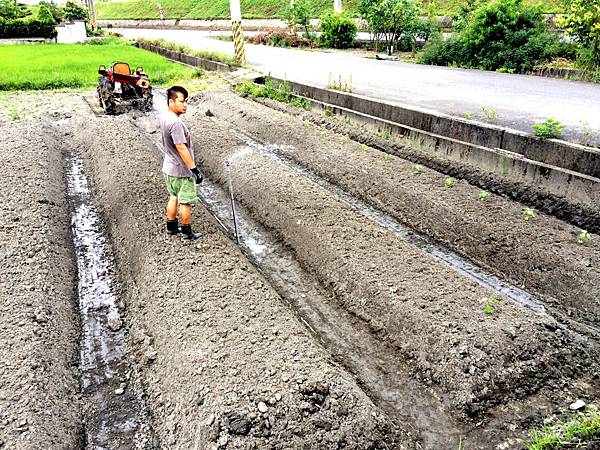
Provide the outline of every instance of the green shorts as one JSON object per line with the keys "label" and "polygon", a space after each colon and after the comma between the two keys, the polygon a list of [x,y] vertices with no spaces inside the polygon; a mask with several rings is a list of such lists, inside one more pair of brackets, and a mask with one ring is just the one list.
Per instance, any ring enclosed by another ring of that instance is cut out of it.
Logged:
{"label": "green shorts", "polygon": [[163,173],[167,190],[170,195],[177,197],[180,204],[194,205],[198,203],[198,197],[196,191],[195,177],[177,177],[169,175]]}

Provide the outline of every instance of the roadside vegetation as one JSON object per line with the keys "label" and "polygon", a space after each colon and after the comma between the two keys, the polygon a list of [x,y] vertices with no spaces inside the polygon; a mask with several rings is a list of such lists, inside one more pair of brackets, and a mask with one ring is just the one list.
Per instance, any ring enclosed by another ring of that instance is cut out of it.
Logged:
{"label": "roadside vegetation", "polygon": [[539,66],[561,60],[563,65],[569,65],[583,69],[592,74],[587,78],[600,80],[600,4],[595,0],[564,0],[564,14],[558,17],[557,24],[565,28],[567,34],[571,36],[573,42],[562,40],[560,34],[550,29],[546,20],[539,9],[521,0],[469,0],[454,20],[452,35],[446,39],[437,34],[417,57],[417,62],[428,64],[462,67],[513,73],[528,72]]}
{"label": "roadside vegetation", "polygon": [[[153,84],[166,84],[179,80],[189,80],[195,77],[198,72],[193,69],[171,62],[160,56],[131,46],[125,41],[113,38],[106,40],[96,40],[89,44],[57,44],[0,46],[0,65],[3,69],[0,73],[0,90],[30,90],[72,88],[93,88],[97,85],[98,73],[98,66],[102,64],[107,65],[118,60],[126,61],[132,66],[142,66],[149,75]],[[105,45],[93,45],[100,43]]]}
{"label": "roadside vegetation", "polygon": [[[168,19],[206,19],[229,18],[229,0],[160,0],[160,4],[164,11],[164,17]],[[95,4],[97,13],[99,19],[159,19],[159,12],[155,2],[148,2],[141,0],[131,0],[127,1],[99,1]],[[243,18],[275,18],[286,19],[290,2],[286,0],[241,0],[241,9]],[[457,14],[465,3],[465,0],[426,0],[423,5],[425,13],[430,11],[435,15],[446,15],[451,16]],[[313,18],[318,18],[327,10],[331,8],[331,2],[323,0],[307,0],[308,15]],[[543,13],[553,13],[560,12],[562,7],[559,0],[527,0],[528,4],[541,6]],[[358,17],[360,0],[349,0],[343,2],[344,12],[353,17]]]}
{"label": "roadside vegetation", "polygon": [[235,90],[239,93],[248,95],[255,97],[269,98],[281,102],[286,103],[301,109],[308,109],[308,103],[305,98],[301,98],[293,94],[287,82],[279,83],[275,82],[272,78],[267,77],[264,84],[265,85],[257,84],[249,80],[244,80],[236,86]]}

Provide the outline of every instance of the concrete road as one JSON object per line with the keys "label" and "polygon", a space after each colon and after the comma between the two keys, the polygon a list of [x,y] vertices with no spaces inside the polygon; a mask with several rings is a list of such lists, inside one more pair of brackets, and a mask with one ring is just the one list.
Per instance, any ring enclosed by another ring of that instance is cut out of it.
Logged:
{"label": "concrete road", "polygon": [[[539,77],[420,65],[389,61],[377,61],[338,51],[305,51],[253,45],[246,45],[246,55],[249,63],[261,71],[275,76],[322,87],[326,86],[330,77],[350,81],[354,93],[399,104],[409,105],[460,117],[467,117],[524,131],[531,132],[531,125],[552,117],[565,125],[565,138],[575,141],[590,139],[600,146],[600,85],[596,84]],[[212,50],[233,54],[233,43],[207,38],[207,32],[183,30],[129,29],[115,29],[127,37],[161,38],[182,43],[194,48]]]}

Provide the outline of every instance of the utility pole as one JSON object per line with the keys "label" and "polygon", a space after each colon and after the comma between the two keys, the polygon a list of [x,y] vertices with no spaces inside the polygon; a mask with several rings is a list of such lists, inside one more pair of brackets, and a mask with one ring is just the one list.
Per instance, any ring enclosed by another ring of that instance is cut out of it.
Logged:
{"label": "utility pole", "polygon": [[90,18],[90,24],[92,29],[95,30],[97,26],[96,21],[96,16],[95,12],[94,1],[92,0],[87,0]]}
{"label": "utility pole", "polygon": [[334,12],[337,13],[342,13],[342,0],[334,0],[334,6],[333,4]]}
{"label": "utility pole", "polygon": [[242,65],[246,63],[244,49],[244,43],[242,25],[241,19],[240,0],[230,0],[230,9],[232,25],[235,56],[238,63]]}

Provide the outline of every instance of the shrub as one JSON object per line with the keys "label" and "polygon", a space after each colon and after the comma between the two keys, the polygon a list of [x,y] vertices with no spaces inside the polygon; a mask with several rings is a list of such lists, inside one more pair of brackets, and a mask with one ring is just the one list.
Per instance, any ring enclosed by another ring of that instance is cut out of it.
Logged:
{"label": "shrub", "polygon": [[489,70],[495,70],[502,67],[515,70],[530,69],[539,61],[548,57],[543,52],[552,41],[553,37],[546,29],[542,14],[536,8],[523,4],[522,0],[495,0],[494,2],[481,6],[473,12],[469,22],[462,33],[461,39],[467,50],[470,66],[479,67]]}
{"label": "shrub", "polygon": [[465,48],[457,35],[453,35],[449,39],[445,40],[440,36],[428,43],[421,52],[417,54],[416,62],[422,64],[427,64],[445,66],[452,66],[459,65],[467,59]]}
{"label": "shrub", "polygon": [[457,64],[461,66],[489,70],[502,70],[508,72],[517,72],[530,70],[538,63],[551,59],[562,49],[558,37],[548,31],[542,15],[537,8],[524,4],[522,0],[495,0],[490,3],[485,3],[470,12],[462,24],[459,33],[447,41],[437,41],[426,48],[423,55],[418,58],[418,62],[443,65]]}
{"label": "shrub", "polygon": [[30,13],[24,5],[19,4],[14,0],[0,0],[0,17],[6,20],[22,18],[28,16]]}
{"label": "shrub", "polygon": [[360,0],[359,10],[362,18],[367,22],[368,28],[376,41],[385,40],[388,54],[392,53],[393,49],[408,50],[414,49],[416,42],[418,38],[428,40],[430,36],[438,27],[435,20],[425,21],[419,18],[421,4],[420,0]]}
{"label": "shrub", "polygon": [[62,22],[63,14],[62,8],[58,7],[53,1],[49,2],[49,3],[43,0],[39,1],[39,7],[45,6],[48,8],[52,15],[56,23]]}
{"label": "shrub", "polygon": [[[316,45],[314,40],[308,39],[283,31],[270,31],[272,32],[263,33],[247,38],[248,43],[267,45],[297,47],[308,47],[312,48]],[[283,44],[287,42],[287,46]]]}
{"label": "shrub", "polygon": [[327,11],[320,17],[320,26],[322,33],[319,38],[319,45],[323,47],[339,48],[340,49],[353,47],[352,46],[357,33],[357,26],[351,18],[343,14],[338,14],[331,11]]}
{"label": "shrub", "polygon": [[52,38],[56,36],[56,32],[54,24],[33,19],[19,19],[5,20],[0,18],[0,38],[27,38],[31,37]]}
{"label": "shrub", "polygon": [[64,20],[68,21],[83,20],[88,20],[88,14],[87,9],[80,4],[70,0],[65,4],[64,11]]}
{"label": "shrub", "polygon": [[49,8],[45,5],[41,5],[38,10],[36,18],[38,21],[52,24],[56,24],[56,22]]}

